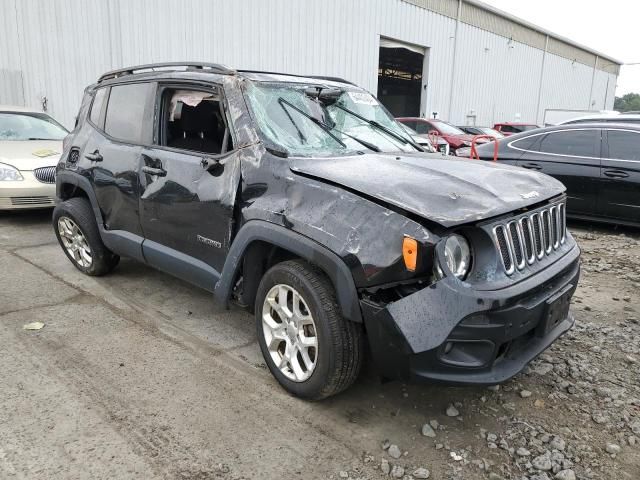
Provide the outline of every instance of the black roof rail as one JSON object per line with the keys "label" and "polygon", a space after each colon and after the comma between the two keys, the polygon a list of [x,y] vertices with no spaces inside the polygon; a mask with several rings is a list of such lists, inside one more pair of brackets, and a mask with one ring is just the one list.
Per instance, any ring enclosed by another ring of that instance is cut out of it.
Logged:
{"label": "black roof rail", "polygon": [[313,79],[340,82],[356,86],[358,86],[352,82],[338,77],[297,74],[270,71],[250,70],[243,70],[245,69],[236,71],[239,73],[252,73],[256,74],[277,75],[297,77],[304,78],[311,78]]}
{"label": "black roof rail", "polygon": [[145,70],[154,70],[158,68],[185,67],[188,69],[205,70],[214,73],[231,75],[236,73],[236,70],[221,64],[197,62],[166,62],[162,63],[147,64],[129,67],[110,71],[99,77],[98,83],[107,80],[117,78],[124,75],[130,75]]}

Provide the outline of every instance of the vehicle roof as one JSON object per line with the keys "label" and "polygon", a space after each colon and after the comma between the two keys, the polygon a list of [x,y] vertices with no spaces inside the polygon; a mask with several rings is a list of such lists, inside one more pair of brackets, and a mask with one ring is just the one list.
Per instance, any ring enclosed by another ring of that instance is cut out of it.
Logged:
{"label": "vehicle roof", "polygon": [[574,121],[581,120],[592,120],[596,121],[600,119],[630,120],[640,120],[640,114],[631,114],[625,113],[621,114],[615,113],[605,113],[601,114],[598,114],[581,116],[572,118],[560,123],[561,124]]}
{"label": "vehicle roof", "polygon": [[534,123],[520,122],[498,122],[493,125],[502,125],[521,126],[536,126],[538,125]]}
{"label": "vehicle roof", "polygon": [[324,85],[339,86],[343,87],[347,85],[356,86],[350,82],[341,78],[322,76],[289,74],[281,72],[272,72],[249,70],[236,70],[221,64],[198,62],[167,62],[161,63],[140,65],[109,71],[100,76],[97,83],[99,84],[103,82],[116,83],[120,80],[166,78],[182,78],[206,80],[222,76],[239,76],[255,81],[293,83],[317,83],[321,81]]}
{"label": "vehicle roof", "polygon": [[421,121],[438,122],[444,122],[443,120],[437,119],[428,118],[420,117],[395,117],[396,120],[417,120]]}
{"label": "vehicle roof", "polygon": [[0,112],[7,113],[7,112],[34,113],[40,113],[38,114],[46,113],[39,110],[27,107],[10,105],[0,105]]}
{"label": "vehicle roof", "polygon": [[576,124],[558,125],[538,128],[538,129],[521,132],[515,135],[506,138],[512,139],[521,137],[523,138],[533,134],[539,134],[553,131],[572,130],[578,130],[590,128],[616,129],[635,130],[640,132],[640,125],[627,123],[603,122],[587,122],[589,123]]}

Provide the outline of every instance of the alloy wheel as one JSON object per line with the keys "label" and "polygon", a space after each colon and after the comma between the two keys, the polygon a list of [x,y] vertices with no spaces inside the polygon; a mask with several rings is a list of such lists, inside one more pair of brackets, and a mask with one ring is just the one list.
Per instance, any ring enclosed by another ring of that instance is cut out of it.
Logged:
{"label": "alloy wheel", "polygon": [[281,373],[294,382],[302,382],[307,380],[312,374],[316,366],[318,357],[318,343],[316,327],[308,305],[300,293],[289,285],[283,284],[277,284],[270,289],[265,298],[262,311],[262,323],[265,342],[271,358]]}
{"label": "alloy wheel", "polygon": [[60,216],[57,223],[59,235],[64,247],[77,264],[84,268],[90,267],[92,263],[92,252],[82,231],[74,221],[68,217]]}

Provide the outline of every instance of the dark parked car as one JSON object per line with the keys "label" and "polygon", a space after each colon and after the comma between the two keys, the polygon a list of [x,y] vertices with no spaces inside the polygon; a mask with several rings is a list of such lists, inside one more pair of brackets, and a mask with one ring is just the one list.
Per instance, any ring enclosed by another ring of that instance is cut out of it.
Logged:
{"label": "dark parked car", "polygon": [[505,135],[498,131],[492,128],[487,127],[469,126],[459,126],[459,128],[466,133],[476,136],[479,135],[489,135],[497,139],[504,138]]}
{"label": "dark parked car", "polygon": [[[574,217],[593,219],[615,223],[640,225],[640,125],[608,123],[604,122],[550,127],[513,136],[499,142],[498,161],[542,172],[557,178],[567,187],[567,214]],[[477,149],[481,159],[493,159],[493,147],[482,146]]]}
{"label": "dark parked car", "polygon": [[535,124],[523,123],[506,122],[504,123],[496,123],[493,127],[493,129],[498,131],[505,136],[509,136],[527,131],[534,130],[541,127]]}
{"label": "dark parked car", "polygon": [[[429,119],[418,117],[401,117],[396,120],[413,129],[419,134],[428,134],[434,131],[448,142],[450,146],[450,152],[453,156],[458,148],[470,147],[474,136],[464,132],[457,127],[444,121],[436,119]],[[478,139],[477,144],[487,143],[490,140],[484,139]]]}
{"label": "dark parked car", "polygon": [[76,268],[89,275],[104,275],[113,269],[124,254],[210,291],[223,305],[234,303],[254,313],[258,340],[268,368],[286,390],[304,398],[320,399],[344,390],[357,378],[365,353],[366,340],[382,377],[473,384],[496,384],[516,374],[574,324],[568,307],[579,278],[579,249],[564,223],[565,196],[563,184],[547,176],[514,167],[424,153],[370,93],[344,80],[235,70],[215,64],[164,64],[119,70],[105,74],[85,91],[76,127],[66,139],[57,172],[57,194],[61,201],[54,211],[53,225],[62,249]]}

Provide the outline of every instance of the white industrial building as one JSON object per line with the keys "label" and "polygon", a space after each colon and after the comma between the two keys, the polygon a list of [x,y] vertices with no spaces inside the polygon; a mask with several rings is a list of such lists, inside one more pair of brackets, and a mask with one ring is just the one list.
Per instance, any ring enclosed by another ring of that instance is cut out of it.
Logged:
{"label": "white industrial building", "polygon": [[191,60],[222,63],[238,68],[343,77],[372,91],[397,115],[435,115],[458,124],[490,125],[498,121],[542,122],[545,109],[611,110],[620,62],[474,0],[195,0],[178,2],[170,0],[0,0],[0,104],[13,104],[44,108],[67,126],[72,126],[84,88],[105,71],[131,65],[180,60]]}

